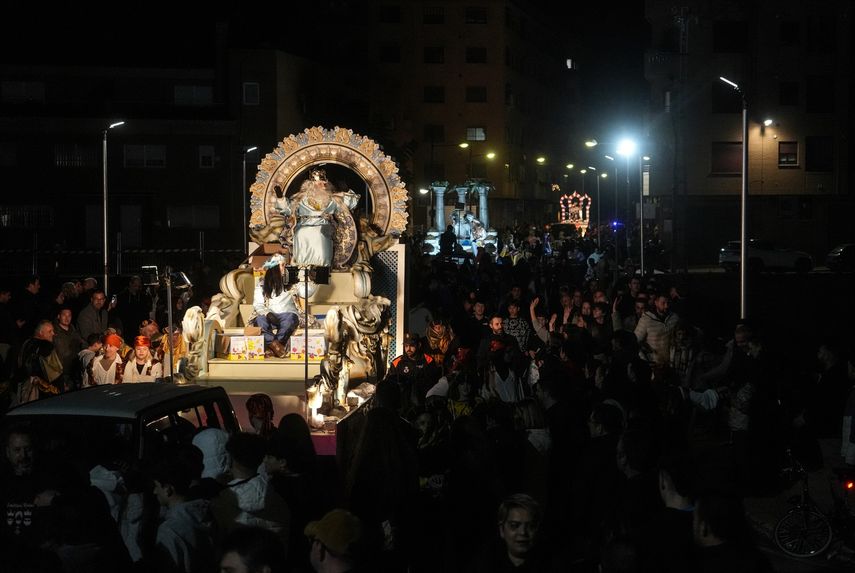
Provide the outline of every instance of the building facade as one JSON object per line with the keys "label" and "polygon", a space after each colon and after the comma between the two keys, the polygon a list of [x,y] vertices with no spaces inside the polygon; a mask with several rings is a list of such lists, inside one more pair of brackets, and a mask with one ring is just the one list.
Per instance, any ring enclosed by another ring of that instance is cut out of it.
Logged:
{"label": "building facade", "polygon": [[646,55],[645,74],[651,89],[647,142],[652,158],[649,169],[650,201],[655,206],[656,226],[666,246],[673,250],[676,267],[714,262],[718,249],[729,240],[738,239],[742,157],[742,98],[740,92],[718,78],[724,77],[738,84],[748,106],[748,152],[749,236],[773,241],[784,247],[801,248],[821,258],[833,244],[848,239],[848,221],[852,214],[850,143],[852,139],[851,3],[843,1],[724,2],[647,0],[646,15],[651,27],[651,45]]}

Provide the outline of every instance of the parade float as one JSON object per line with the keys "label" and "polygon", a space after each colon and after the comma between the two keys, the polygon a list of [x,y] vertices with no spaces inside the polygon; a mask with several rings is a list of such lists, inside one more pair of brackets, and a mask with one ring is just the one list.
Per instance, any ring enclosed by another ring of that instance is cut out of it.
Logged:
{"label": "parade float", "polygon": [[[437,212],[435,225],[426,232],[424,244],[427,254],[436,255],[440,253],[440,236],[450,227],[455,236],[457,248],[455,250],[457,254],[476,255],[478,247],[482,247],[492,254],[496,254],[497,232],[489,226],[488,194],[494,190],[491,182],[481,179],[469,179],[462,184],[453,186],[446,181],[438,181],[431,183],[430,188],[434,201],[433,209]],[[456,200],[453,207],[447,212],[445,198],[447,193],[454,193]],[[477,214],[469,206],[477,196],[478,203]]]}
{"label": "parade float", "polygon": [[[272,396],[278,413],[301,412],[313,428],[328,428],[371,395],[374,384],[383,378],[388,362],[402,351],[404,328],[404,245],[398,239],[406,228],[408,193],[393,159],[385,155],[377,143],[348,129],[315,127],[285,138],[262,159],[250,188],[248,260],[221,278],[220,293],[214,296],[206,316],[197,308],[189,310],[182,325],[189,356],[183,369],[186,380],[199,384],[224,386],[239,411],[242,399],[259,392]],[[297,305],[299,322],[282,357],[265,356],[264,341],[254,319],[253,298],[257,283],[272,264],[280,264]]]}
{"label": "parade float", "polygon": [[562,195],[559,201],[559,209],[558,220],[559,224],[571,224],[575,226],[581,236],[586,236],[589,223],[589,218],[592,205],[592,199],[586,194],[580,194],[575,191],[571,194],[566,194]]}

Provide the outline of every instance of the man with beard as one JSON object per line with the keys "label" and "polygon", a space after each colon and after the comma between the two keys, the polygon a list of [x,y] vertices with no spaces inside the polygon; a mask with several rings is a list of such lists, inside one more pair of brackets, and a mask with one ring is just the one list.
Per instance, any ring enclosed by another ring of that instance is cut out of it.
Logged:
{"label": "man with beard", "polygon": [[667,365],[670,358],[670,345],[671,335],[679,320],[678,316],[670,311],[670,300],[666,294],[659,293],[654,300],[654,309],[646,311],[640,318],[635,330],[636,337],[648,359],[658,365]]}
{"label": "man with beard", "polygon": [[413,406],[423,406],[427,391],[437,383],[440,373],[433,358],[421,351],[421,340],[417,335],[411,333],[405,337],[403,347],[405,352],[393,360],[387,375],[388,379],[396,382],[401,393],[401,403],[404,411]]}

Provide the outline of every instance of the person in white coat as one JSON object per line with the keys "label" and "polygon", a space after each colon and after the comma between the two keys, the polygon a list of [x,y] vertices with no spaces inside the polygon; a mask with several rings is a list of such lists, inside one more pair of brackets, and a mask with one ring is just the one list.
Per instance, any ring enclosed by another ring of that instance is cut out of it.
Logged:
{"label": "person in white coat", "polygon": [[163,364],[153,356],[151,352],[151,340],[146,336],[137,336],[134,340],[134,357],[124,365],[123,383],[150,382],[154,382],[163,378]]}

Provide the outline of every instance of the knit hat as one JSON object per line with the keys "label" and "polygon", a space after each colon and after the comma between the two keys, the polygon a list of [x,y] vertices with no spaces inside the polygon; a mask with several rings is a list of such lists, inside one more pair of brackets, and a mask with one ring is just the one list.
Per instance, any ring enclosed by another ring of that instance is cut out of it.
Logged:
{"label": "knit hat", "polygon": [[346,557],[353,557],[359,552],[360,546],[364,539],[363,533],[364,529],[362,522],[358,517],[348,511],[341,509],[334,509],[325,515],[321,520],[309,522],[304,531],[306,537],[319,540],[330,551],[337,556]]}

